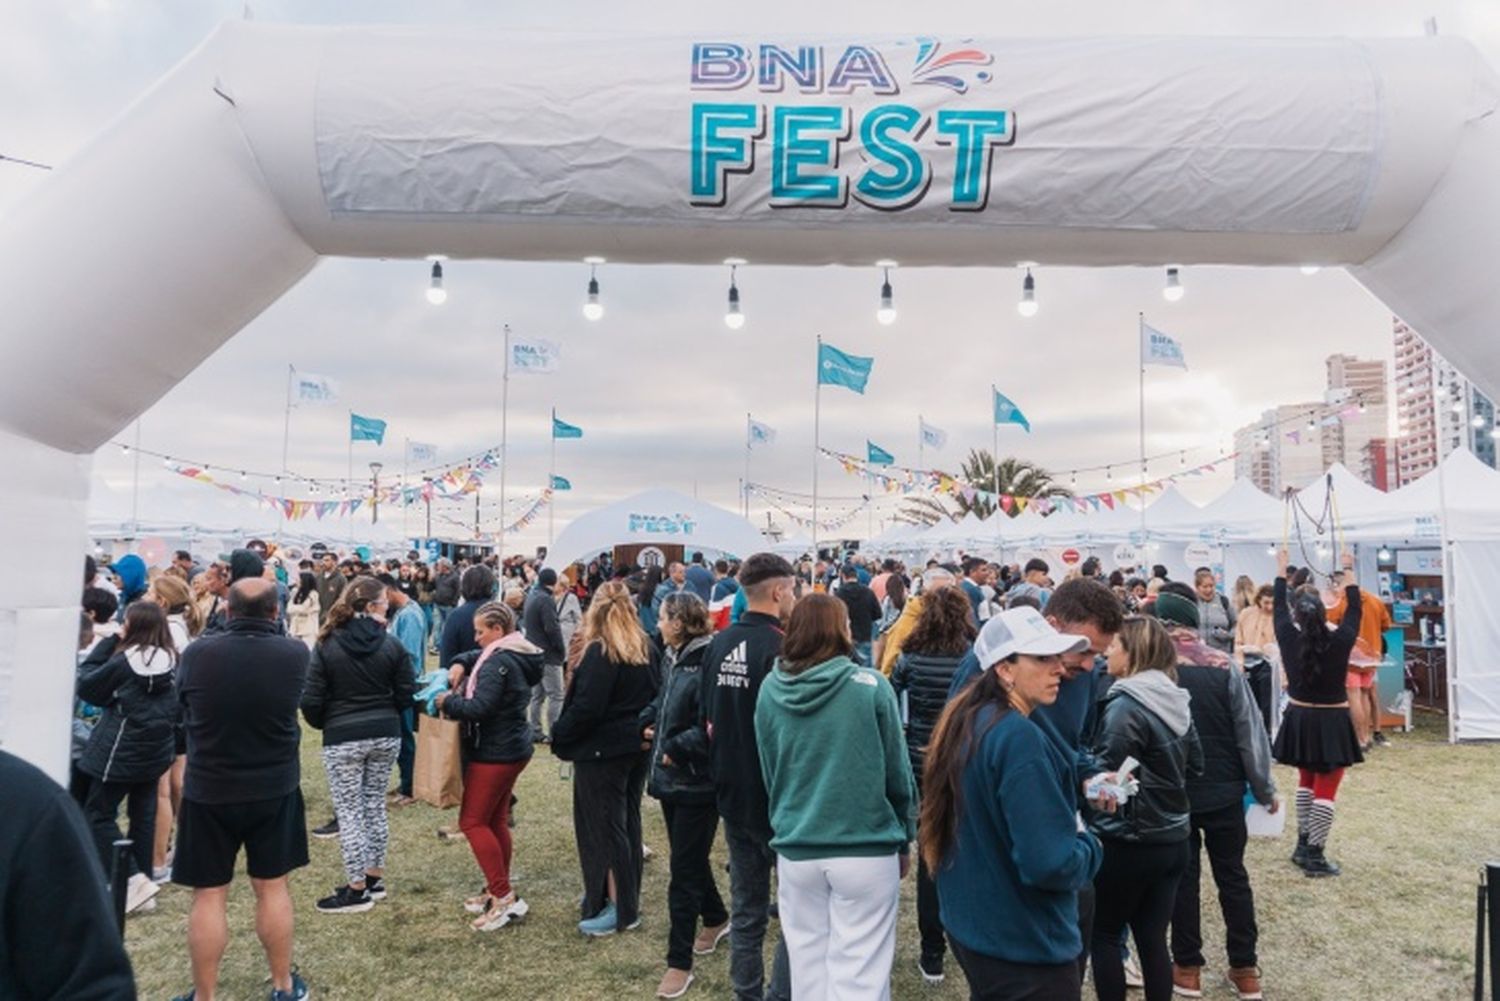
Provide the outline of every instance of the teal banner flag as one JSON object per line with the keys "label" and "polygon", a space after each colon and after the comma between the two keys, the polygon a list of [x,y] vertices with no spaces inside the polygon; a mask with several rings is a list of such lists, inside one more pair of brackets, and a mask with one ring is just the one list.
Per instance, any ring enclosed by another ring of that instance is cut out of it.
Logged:
{"label": "teal banner flag", "polygon": [[863,395],[873,367],[874,358],[851,355],[820,341],[818,356],[818,384],[841,386]]}
{"label": "teal banner flag", "polygon": [[992,390],[994,397],[994,423],[998,425],[1003,424],[1017,424],[1021,426],[1029,433],[1031,429],[1028,420],[1014,402],[997,390]]}
{"label": "teal banner flag", "polygon": [[894,458],[892,454],[875,444],[867,440],[867,460],[870,465],[890,465],[894,463]]}
{"label": "teal banner flag", "polygon": [[552,425],[552,431],[554,439],[578,439],[583,437],[583,432],[581,428],[567,423],[559,419],[554,414]]}
{"label": "teal banner flag", "polygon": [[374,418],[366,417],[350,412],[350,442],[365,441],[372,441],[378,444],[382,444],[387,425],[386,421]]}
{"label": "teal banner flag", "polygon": [[569,481],[561,476],[553,475],[551,482],[551,488],[555,491],[567,491],[572,489]]}

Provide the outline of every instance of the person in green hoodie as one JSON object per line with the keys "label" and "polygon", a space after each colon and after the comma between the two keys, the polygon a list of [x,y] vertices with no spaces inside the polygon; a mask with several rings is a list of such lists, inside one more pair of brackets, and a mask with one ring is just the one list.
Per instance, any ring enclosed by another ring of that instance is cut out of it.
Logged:
{"label": "person in green hoodie", "polygon": [[845,606],[837,598],[816,594],[802,598],[791,614],[779,662],[763,683],[756,703],[755,728],[778,866],[780,919],[788,951],[793,997],[835,1000],[889,999],[900,884],[909,867],[909,847],[915,836],[915,787],[894,692],[884,676],[851,660],[853,645]]}

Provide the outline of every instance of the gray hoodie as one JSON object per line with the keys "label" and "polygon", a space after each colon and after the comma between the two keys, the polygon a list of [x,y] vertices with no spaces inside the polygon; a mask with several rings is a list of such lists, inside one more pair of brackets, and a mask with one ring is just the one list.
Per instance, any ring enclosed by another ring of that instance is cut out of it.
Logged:
{"label": "gray hoodie", "polygon": [[1178,685],[1163,671],[1149,670],[1114,682],[1114,690],[1122,694],[1127,694],[1149,709],[1163,721],[1177,737],[1185,736],[1192,724],[1189,693]]}

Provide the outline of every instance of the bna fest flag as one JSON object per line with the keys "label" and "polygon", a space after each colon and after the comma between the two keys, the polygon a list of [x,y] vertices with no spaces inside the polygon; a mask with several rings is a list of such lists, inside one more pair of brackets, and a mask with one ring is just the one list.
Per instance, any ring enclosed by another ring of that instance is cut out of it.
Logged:
{"label": "bna fest flag", "polygon": [[386,431],[387,423],[383,420],[359,415],[351,412],[350,417],[350,442],[365,441],[372,441],[378,444],[383,444],[383,438]]}
{"label": "bna fest flag", "polygon": [[929,424],[924,421],[919,421],[921,439],[924,446],[940,450],[945,447],[947,439],[947,433],[943,430]]}
{"label": "bna fest flag", "polygon": [[1031,429],[1028,420],[1014,402],[992,387],[994,416],[995,425],[1010,424],[1017,424],[1021,426],[1029,433]]}
{"label": "bna fest flag", "polygon": [[851,355],[820,341],[818,347],[818,384],[841,386],[863,395],[873,367],[874,358]]}
{"label": "bna fest flag", "polygon": [[1141,326],[1141,357],[1143,365],[1150,364],[1175,367],[1186,369],[1185,356],[1180,343],[1175,339],[1142,321]]}

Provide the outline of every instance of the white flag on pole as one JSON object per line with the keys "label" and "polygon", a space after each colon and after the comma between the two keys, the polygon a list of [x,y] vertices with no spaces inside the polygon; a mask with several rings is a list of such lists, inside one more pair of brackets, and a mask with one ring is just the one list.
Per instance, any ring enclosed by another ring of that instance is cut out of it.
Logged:
{"label": "white flag on pole", "polygon": [[1141,328],[1141,351],[1142,363],[1178,367],[1186,369],[1185,357],[1180,342],[1142,321]]}
{"label": "white flag on pole", "polygon": [[295,383],[293,397],[296,403],[315,404],[335,402],[338,397],[338,386],[335,381],[325,376],[294,370],[293,374]]}
{"label": "white flag on pole", "polygon": [[511,337],[509,365],[511,373],[522,374],[543,375],[556,373],[560,360],[561,349],[558,343],[543,339],[523,339]]}
{"label": "white flag on pole", "polygon": [[437,460],[437,446],[433,444],[412,441],[408,443],[408,456],[411,461],[420,462],[432,462]]}
{"label": "white flag on pole", "polygon": [[943,430],[928,424],[924,421],[919,421],[922,445],[940,450],[945,447],[947,440],[947,433]]}
{"label": "white flag on pole", "polygon": [[775,429],[764,423],[752,419],[748,421],[747,442],[748,447],[764,446],[774,444],[776,437]]}

